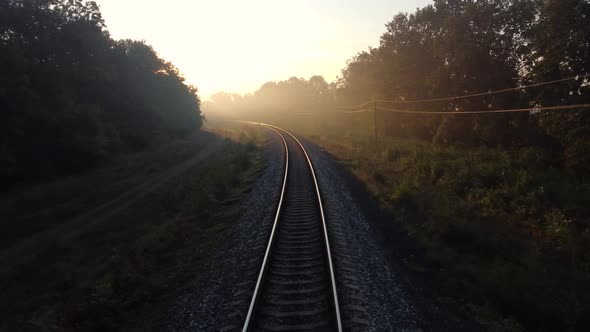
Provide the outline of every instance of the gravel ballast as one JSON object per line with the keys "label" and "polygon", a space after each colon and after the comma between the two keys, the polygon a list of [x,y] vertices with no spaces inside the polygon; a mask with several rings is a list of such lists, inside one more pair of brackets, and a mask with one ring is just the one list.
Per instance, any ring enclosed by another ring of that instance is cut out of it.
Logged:
{"label": "gravel ballast", "polygon": [[[389,331],[472,330],[473,325],[455,324],[456,316],[447,314],[447,310],[440,310],[437,305],[428,305],[435,314],[425,314],[423,295],[417,296],[407,281],[407,275],[400,276],[401,267],[386,252],[377,224],[373,206],[368,209],[359,197],[366,195],[351,187],[350,174],[329,155],[314,144],[301,139],[313,163],[322,197],[333,258],[344,331]],[[284,169],[283,143],[271,130],[267,130],[269,139],[264,150],[267,166],[241,204],[243,212],[239,219],[227,233],[227,239],[212,253],[194,287],[178,298],[177,304],[170,313],[161,329],[171,331],[226,331],[239,330],[245,318],[276,210]]]}
{"label": "gravel ballast", "polygon": [[[378,242],[374,240],[373,232],[370,225],[348,189],[345,181],[339,173],[338,165],[315,145],[302,140],[314,165],[326,211],[328,228],[331,238],[332,246],[337,246],[334,250],[337,277],[346,273],[356,274],[354,287],[360,288],[356,292],[364,298],[366,309],[366,326],[349,325],[348,328],[369,331],[419,331],[421,324],[394,271],[389,265]],[[339,283],[339,295],[341,299],[341,307],[345,310],[350,300],[346,297],[347,287]],[[343,264],[342,259],[346,266],[345,271],[339,271]]]}

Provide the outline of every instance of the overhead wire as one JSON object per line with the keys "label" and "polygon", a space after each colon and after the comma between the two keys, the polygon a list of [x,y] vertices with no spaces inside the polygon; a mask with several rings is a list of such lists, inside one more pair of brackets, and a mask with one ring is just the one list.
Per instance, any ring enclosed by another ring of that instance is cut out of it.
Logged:
{"label": "overhead wire", "polygon": [[[539,111],[552,111],[584,109],[590,109],[590,104],[573,104],[575,105],[542,106],[524,108],[495,110],[471,111],[424,111],[404,110],[379,107],[375,110],[380,111],[393,113],[416,114],[445,115],[468,114],[482,114],[505,113],[530,112]],[[343,113],[347,114],[358,113],[362,113],[376,111],[373,109],[363,109],[365,110],[351,111],[330,111],[327,113]],[[315,114],[322,114],[320,113],[297,113],[300,114],[304,114],[308,115]]]}
{"label": "overhead wire", "polygon": [[347,111],[339,111],[341,112],[336,111],[339,113],[351,114],[358,113],[362,113],[374,110],[372,109],[363,109],[363,110]]}
{"label": "overhead wire", "polygon": [[454,115],[475,114],[510,113],[523,112],[546,111],[552,111],[584,109],[590,109],[590,104],[577,104],[573,105],[562,105],[556,106],[536,107],[513,109],[494,110],[478,111],[450,111],[446,112],[442,111],[424,111],[402,110],[383,108],[378,108],[377,111],[382,111],[394,113],[417,114],[444,115]]}
{"label": "overhead wire", "polygon": [[291,114],[300,115],[318,115],[326,113],[330,113],[347,114],[361,113],[369,111],[371,111],[374,109],[364,109],[360,110],[349,110],[351,111],[345,110],[332,110],[317,112],[295,112]]}
{"label": "overhead wire", "polygon": [[482,96],[491,95],[508,92],[528,89],[534,87],[542,86],[552,84],[568,81],[581,79],[590,77],[590,74],[584,74],[586,75],[581,75],[549,81],[516,87],[509,88],[498,90],[470,94],[447,97],[429,99],[407,100],[401,100],[397,101],[393,100],[375,100],[375,102],[384,103],[419,103],[428,102],[449,101]]}
{"label": "overhead wire", "polygon": [[[418,114],[429,114],[433,115],[438,114],[442,115],[461,114],[509,113],[518,112],[547,111],[552,111],[578,109],[585,109],[590,108],[590,104],[565,105],[541,107],[534,107],[514,109],[475,111],[425,111],[403,110],[379,107],[377,103],[386,103],[391,104],[398,103],[402,104],[431,102],[456,100],[481,96],[491,95],[513,91],[525,90],[530,88],[563,82],[589,78],[590,74],[584,74],[560,79],[543,82],[517,87],[485,92],[448,97],[430,99],[408,100],[397,101],[389,100],[374,100],[366,102],[362,104],[351,106],[339,106],[326,113],[339,113],[350,114],[370,112],[375,110],[395,113]],[[303,115],[311,115],[310,111],[303,113],[296,113]],[[371,108],[365,108],[358,110],[356,109],[367,106],[374,106]],[[583,84],[588,84],[585,79]]]}
{"label": "overhead wire", "polygon": [[338,106],[335,108],[340,109],[353,109],[370,105],[374,104],[373,103],[373,101],[367,101],[369,102],[365,102],[365,103],[353,106]]}

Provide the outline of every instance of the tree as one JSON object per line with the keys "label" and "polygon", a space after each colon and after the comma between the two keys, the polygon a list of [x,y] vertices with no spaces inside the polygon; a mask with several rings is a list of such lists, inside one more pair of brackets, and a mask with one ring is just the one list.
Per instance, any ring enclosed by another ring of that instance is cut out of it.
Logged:
{"label": "tree", "polygon": [[[587,22],[590,17],[590,2],[586,0],[544,0],[541,7],[539,21],[534,32],[534,57],[531,61],[531,79],[536,82],[545,81],[590,73],[590,27]],[[567,165],[579,172],[590,173],[590,113],[581,110],[572,112],[553,113],[545,112],[540,114],[538,118],[539,125],[550,135],[558,140],[564,149],[564,154]],[[535,99],[549,102],[553,104],[582,104],[590,102],[590,92],[588,88],[587,80],[580,79],[568,84],[544,89],[533,96]]]}
{"label": "tree", "polygon": [[23,181],[32,181],[86,169],[121,152],[148,146],[159,139],[181,136],[201,127],[200,104],[195,87],[186,86],[177,69],[171,64],[159,58],[153,49],[141,42],[127,41],[116,42],[110,38],[96,3],[77,0],[0,0],[0,109],[2,140],[0,144],[0,182],[7,184]]}

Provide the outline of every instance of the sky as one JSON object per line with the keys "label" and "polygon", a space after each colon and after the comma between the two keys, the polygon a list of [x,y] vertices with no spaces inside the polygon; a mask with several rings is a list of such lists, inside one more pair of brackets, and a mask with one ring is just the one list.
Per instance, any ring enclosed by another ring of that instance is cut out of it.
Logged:
{"label": "sky", "polygon": [[116,39],[129,39],[144,40],[155,48],[161,57],[175,64],[190,84],[196,85],[203,100],[218,91],[245,93],[256,91],[264,82],[285,80],[293,76],[308,78],[314,75],[322,75],[329,82],[333,81],[345,66],[347,60],[359,52],[379,45],[379,37],[386,31],[385,26],[398,12],[411,12],[432,2],[431,0],[219,0],[97,0],[111,36]]}

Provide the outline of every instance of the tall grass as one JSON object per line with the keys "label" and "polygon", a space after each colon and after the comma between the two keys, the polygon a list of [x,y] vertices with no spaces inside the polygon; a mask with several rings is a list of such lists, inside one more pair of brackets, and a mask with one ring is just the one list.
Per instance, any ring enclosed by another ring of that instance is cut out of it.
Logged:
{"label": "tall grass", "polygon": [[427,143],[379,137],[376,143],[369,126],[362,135],[317,121],[312,126],[299,123],[292,126],[334,154],[362,180],[383,204],[390,208],[398,222],[425,248],[430,262],[439,268],[447,292],[467,303],[466,310],[491,330],[516,330],[525,329],[543,331],[590,329],[590,185],[564,169],[559,156],[549,151],[533,147],[510,150],[479,148],[442,147]]}

